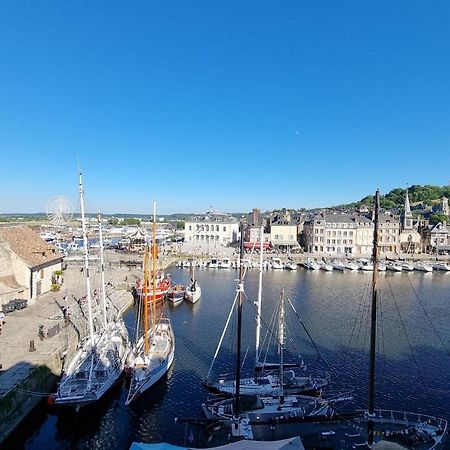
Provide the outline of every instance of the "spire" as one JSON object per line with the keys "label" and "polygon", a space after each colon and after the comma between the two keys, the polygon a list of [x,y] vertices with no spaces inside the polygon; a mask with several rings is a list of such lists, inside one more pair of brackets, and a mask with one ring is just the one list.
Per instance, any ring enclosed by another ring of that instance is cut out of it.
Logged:
{"label": "spire", "polygon": [[413,228],[413,217],[411,211],[409,197],[408,193],[408,189],[406,189],[405,202],[404,207],[404,211],[403,215],[402,220],[403,229],[410,230]]}
{"label": "spire", "polygon": [[406,189],[405,204],[404,209],[405,207],[405,217],[410,216],[411,214],[410,203],[408,193],[408,189]]}

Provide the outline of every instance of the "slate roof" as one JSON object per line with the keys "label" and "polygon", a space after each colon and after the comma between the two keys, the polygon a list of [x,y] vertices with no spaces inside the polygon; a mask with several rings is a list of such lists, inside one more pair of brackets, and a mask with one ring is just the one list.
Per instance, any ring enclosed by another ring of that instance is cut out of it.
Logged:
{"label": "slate roof", "polygon": [[54,261],[56,262],[63,258],[63,254],[57,252],[55,247],[41,238],[41,237],[28,226],[11,226],[9,227],[0,227],[0,242],[2,241],[8,244],[11,249],[11,251],[24,261],[30,268]]}

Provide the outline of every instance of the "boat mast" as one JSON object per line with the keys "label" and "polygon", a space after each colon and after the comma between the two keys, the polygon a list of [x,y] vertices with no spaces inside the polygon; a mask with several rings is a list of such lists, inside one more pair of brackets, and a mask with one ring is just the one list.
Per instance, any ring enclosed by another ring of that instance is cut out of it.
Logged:
{"label": "boat mast", "polygon": [[101,283],[103,310],[103,314],[105,329],[107,325],[107,316],[106,303],[107,305],[106,292],[105,274],[104,265],[104,248],[103,243],[102,224],[100,212],[98,213],[99,235],[100,253],[101,275]]}
{"label": "boat mast", "polygon": [[279,337],[278,335],[279,342],[280,364],[280,387],[281,389],[280,402],[284,403],[283,375],[284,359],[285,332],[285,316],[284,301],[285,293],[284,288],[281,289],[280,302],[279,325]]}
{"label": "boat mast", "polygon": [[258,364],[259,360],[260,332],[261,334],[261,314],[262,292],[262,287],[263,265],[263,240],[264,226],[261,226],[260,235],[260,262],[259,285],[258,291],[257,310],[257,315],[256,319],[257,323],[256,330],[256,335],[255,354],[256,352],[255,361],[255,366]]}
{"label": "boat mast", "polygon": [[157,287],[156,280],[156,263],[157,253],[156,230],[156,203],[154,200],[153,207],[153,214],[152,237],[152,274],[153,272],[152,281],[152,289],[153,293],[152,298],[152,328],[154,332],[156,325],[156,291]]}
{"label": "boat mast", "polygon": [[83,242],[85,271],[86,275],[87,302],[88,308],[88,316],[89,330],[92,348],[94,347],[94,331],[93,326],[92,307],[91,290],[89,272],[89,263],[88,244],[86,228],[85,220],[84,201],[84,190],[82,180],[82,173],[80,169],[79,174],[79,185],[80,203],[82,223]]}
{"label": "boat mast", "polygon": [[149,283],[148,276],[148,262],[149,254],[148,243],[146,242],[145,246],[143,263],[144,269],[144,276],[142,288],[141,293],[141,303],[143,303],[143,331],[144,351],[144,355],[148,354],[148,334],[149,330],[148,305],[149,298],[148,293],[148,287]]}
{"label": "boat mast", "polygon": [[244,261],[244,226],[242,222],[240,224],[241,229],[240,244],[240,259],[239,282],[239,286],[238,290],[239,294],[239,298],[237,304],[237,340],[236,363],[236,376],[235,380],[236,386],[236,392],[234,412],[235,418],[238,419],[240,411],[240,403],[239,399],[240,395],[240,387],[241,365],[241,337],[242,315],[242,307],[244,299],[244,288],[243,284],[244,270],[243,259]]}
{"label": "boat mast", "polygon": [[368,445],[373,446],[374,430],[374,424],[372,419],[374,415],[375,391],[376,347],[377,294],[378,268],[379,250],[378,245],[379,223],[379,217],[380,197],[379,190],[377,190],[375,196],[374,219],[373,259],[372,293],[371,318],[370,352],[369,382],[368,409],[369,420],[368,421]]}

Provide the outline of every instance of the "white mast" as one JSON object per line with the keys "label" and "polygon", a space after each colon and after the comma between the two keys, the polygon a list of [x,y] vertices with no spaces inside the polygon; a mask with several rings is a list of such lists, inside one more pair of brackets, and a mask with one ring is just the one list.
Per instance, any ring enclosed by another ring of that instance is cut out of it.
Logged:
{"label": "white mast", "polygon": [[261,314],[262,292],[262,286],[263,264],[263,240],[264,226],[261,226],[260,243],[261,244],[260,249],[260,262],[259,285],[258,293],[257,310],[257,315],[256,319],[257,323],[256,330],[256,357],[255,355],[256,364],[258,364],[259,360],[260,333],[261,331]]}
{"label": "white mast", "polygon": [[106,304],[107,306],[106,291],[105,275],[104,264],[104,248],[103,244],[102,225],[101,216],[99,211],[98,215],[99,233],[100,256],[101,272],[101,284],[102,298],[103,314],[105,329],[108,323],[107,318],[107,313]]}
{"label": "white mast", "polygon": [[88,314],[89,330],[91,341],[92,348],[94,345],[94,332],[93,327],[92,306],[91,291],[89,273],[88,249],[88,245],[86,229],[85,221],[84,202],[84,191],[82,181],[82,173],[80,169],[79,176],[79,185],[80,203],[82,222],[83,241],[84,257],[86,280],[87,296]]}

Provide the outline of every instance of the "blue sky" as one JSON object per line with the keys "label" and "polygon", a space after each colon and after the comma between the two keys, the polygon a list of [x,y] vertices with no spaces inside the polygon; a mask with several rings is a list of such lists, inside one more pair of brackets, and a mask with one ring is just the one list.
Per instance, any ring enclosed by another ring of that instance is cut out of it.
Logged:
{"label": "blue sky", "polygon": [[0,184],[0,213],[44,211],[47,199],[58,194],[67,196],[77,206],[77,157],[83,170],[89,211],[151,213],[153,199],[157,199],[159,213],[202,212],[211,206],[222,211],[241,212],[253,209],[316,207],[354,201],[380,188],[382,192],[409,184],[449,184],[450,174],[450,2],[446,0],[308,1],[117,1],[0,1],[0,150],[2,165]]}

